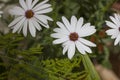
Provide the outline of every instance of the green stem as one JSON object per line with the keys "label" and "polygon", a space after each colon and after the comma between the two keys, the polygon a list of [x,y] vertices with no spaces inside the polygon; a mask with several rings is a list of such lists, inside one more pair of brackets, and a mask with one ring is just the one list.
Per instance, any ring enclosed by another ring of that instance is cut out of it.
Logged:
{"label": "green stem", "polygon": [[82,61],[86,71],[88,72],[88,80],[100,80],[100,76],[99,78],[98,74],[95,69],[94,66],[91,61],[88,55],[87,54],[85,55],[81,55],[82,57]]}

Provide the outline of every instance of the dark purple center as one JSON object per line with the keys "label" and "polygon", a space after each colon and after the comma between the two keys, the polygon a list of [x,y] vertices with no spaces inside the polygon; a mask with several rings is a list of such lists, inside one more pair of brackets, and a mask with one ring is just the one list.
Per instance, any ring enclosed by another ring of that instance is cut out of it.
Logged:
{"label": "dark purple center", "polygon": [[70,34],[69,37],[71,41],[75,41],[78,40],[78,36],[79,37],[77,33],[75,32],[74,32]]}
{"label": "dark purple center", "polygon": [[27,10],[25,13],[26,18],[30,19],[31,18],[34,16],[34,12],[31,10]]}

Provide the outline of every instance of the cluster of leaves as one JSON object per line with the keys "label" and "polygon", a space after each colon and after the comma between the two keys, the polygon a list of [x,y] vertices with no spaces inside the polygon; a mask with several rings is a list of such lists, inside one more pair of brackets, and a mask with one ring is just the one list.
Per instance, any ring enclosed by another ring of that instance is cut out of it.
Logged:
{"label": "cluster of leaves", "polygon": [[[97,30],[100,31],[104,26],[104,22],[107,18],[110,13],[109,11],[112,4],[112,3],[117,0],[50,0],[50,4],[51,3],[53,8],[53,12],[49,14],[47,15],[49,15],[53,18],[54,22],[50,23],[49,23],[51,28],[49,29],[44,29],[40,32],[37,32],[37,36],[34,39],[29,36],[25,38],[21,35],[13,34],[10,33],[6,34],[0,34],[0,80],[49,80],[88,80],[87,77],[89,72],[86,72],[84,69],[83,64],[80,57],[74,57],[71,61],[64,57],[67,57],[66,55],[64,56],[62,54],[62,50],[60,46],[61,45],[52,45],[52,43],[53,39],[49,36],[52,32],[53,28],[54,28],[58,25],[56,25],[56,21],[61,20],[61,16],[66,16],[69,20],[72,15],[79,17],[77,18],[81,17],[81,16],[85,18],[85,22],[90,22],[94,25],[95,25]],[[104,64],[108,63],[109,52],[108,51],[106,47],[102,45],[103,49],[102,54],[103,52],[102,57],[100,57],[101,55],[98,51],[99,47],[94,49],[94,52],[98,60]],[[99,43],[104,44],[104,42],[103,37],[97,37],[100,36],[98,31],[96,34],[92,36],[96,44]],[[8,4],[18,3],[18,0],[9,0],[9,2],[5,4],[10,5]],[[92,39],[90,38],[89,38],[87,39]]]}

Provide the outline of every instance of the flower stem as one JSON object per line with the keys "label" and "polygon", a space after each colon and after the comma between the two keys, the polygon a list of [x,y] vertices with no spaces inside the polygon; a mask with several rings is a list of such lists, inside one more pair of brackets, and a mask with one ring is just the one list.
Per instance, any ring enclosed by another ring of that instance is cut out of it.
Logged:
{"label": "flower stem", "polygon": [[88,55],[87,54],[85,55],[81,55],[83,64],[85,68],[85,69],[88,73],[88,80],[100,80],[100,76],[99,78],[98,74],[95,69],[94,66],[91,61]]}

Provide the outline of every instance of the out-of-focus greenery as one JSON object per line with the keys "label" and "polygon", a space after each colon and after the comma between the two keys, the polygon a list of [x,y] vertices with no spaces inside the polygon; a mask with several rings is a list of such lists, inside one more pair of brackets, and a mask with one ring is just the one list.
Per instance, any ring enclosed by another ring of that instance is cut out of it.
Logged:
{"label": "out-of-focus greenery", "polygon": [[[80,53],[76,53],[72,60],[69,60],[65,54],[63,57],[61,45],[54,45],[52,44],[53,38],[50,37],[50,35],[53,31],[53,28],[57,27],[56,22],[57,21],[61,21],[61,16],[66,16],[69,20],[73,14],[74,15],[78,18],[80,17],[84,17],[85,21],[83,22],[89,22],[96,27],[97,31],[92,37],[88,37],[86,38],[94,42],[98,45],[101,45],[96,48],[93,48],[93,54],[90,55],[98,61],[98,63],[102,64],[108,67],[108,63],[110,65],[108,58],[109,58],[109,51],[105,43],[109,38],[105,36],[103,36],[104,34],[105,25],[104,23],[108,18],[108,16],[112,14],[111,7],[111,5],[117,0],[50,0],[49,3],[51,3],[53,8],[53,11],[47,15],[51,16],[53,18],[54,22],[49,22],[51,28],[47,29],[43,28],[43,30],[39,32],[37,32],[37,37],[33,38],[29,35],[25,38],[22,34],[18,35],[17,33],[13,34],[10,32],[7,34],[0,33],[0,80],[88,80],[86,76],[89,76],[89,72],[85,71],[83,64],[81,61]],[[5,3],[6,6],[12,4],[18,4],[18,0],[9,0],[9,2]],[[3,20],[7,23],[13,18],[9,17],[8,20],[4,20],[4,17]],[[100,32],[104,32],[101,35]]]}

